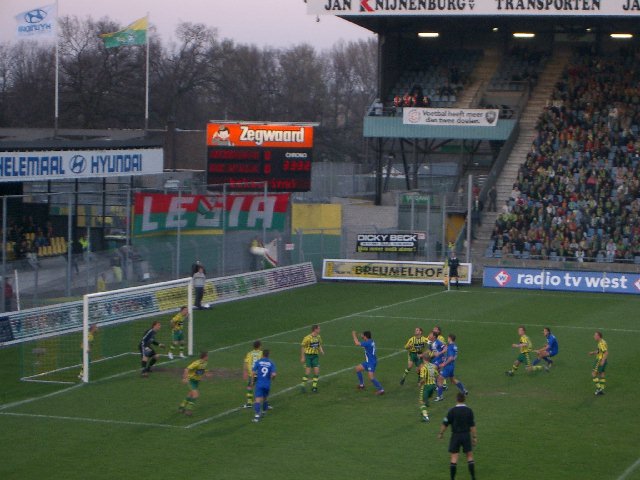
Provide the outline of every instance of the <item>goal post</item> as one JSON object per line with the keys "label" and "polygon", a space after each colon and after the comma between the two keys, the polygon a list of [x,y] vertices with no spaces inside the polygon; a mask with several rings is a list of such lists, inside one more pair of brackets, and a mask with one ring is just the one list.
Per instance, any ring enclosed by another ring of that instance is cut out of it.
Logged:
{"label": "goal post", "polygon": [[[89,383],[92,360],[91,356],[93,336],[101,335],[100,329],[113,327],[125,323],[152,317],[159,315],[177,311],[185,305],[188,309],[188,314],[185,324],[188,355],[193,355],[194,342],[193,327],[193,281],[191,277],[182,279],[84,295],[83,299],[82,338],[82,362],[81,381]],[[110,354],[111,358],[136,352],[131,352],[131,348],[124,348],[122,352],[113,349]],[[128,339],[123,343],[128,347],[135,344],[136,339]],[[97,326],[97,331],[91,332],[91,326]]]}

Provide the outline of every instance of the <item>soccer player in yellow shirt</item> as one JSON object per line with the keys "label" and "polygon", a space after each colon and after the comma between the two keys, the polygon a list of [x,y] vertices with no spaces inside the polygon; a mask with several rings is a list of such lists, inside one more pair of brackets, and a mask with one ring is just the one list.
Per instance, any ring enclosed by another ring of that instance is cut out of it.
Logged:
{"label": "soccer player in yellow shirt", "polygon": [[245,408],[253,408],[253,384],[254,376],[253,367],[256,361],[262,358],[263,354],[263,350],[261,348],[261,340],[256,340],[253,344],[253,349],[247,353],[244,359],[243,378],[247,382],[246,393],[246,400],[243,406]]}
{"label": "soccer player in yellow shirt", "polygon": [[505,372],[507,376],[513,376],[515,371],[518,369],[519,365],[524,363],[528,371],[531,370],[532,365],[531,360],[532,342],[526,334],[526,330],[524,326],[520,326],[518,329],[519,339],[519,343],[512,344],[512,348],[519,348],[520,352],[511,369]]}
{"label": "soccer player in yellow shirt", "polygon": [[607,343],[603,338],[602,332],[596,331],[594,334],[594,339],[597,343],[597,347],[595,351],[590,351],[588,355],[595,355],[596,357],[592,371],[592,380],[596,387],[595,394],[596,396],[603,395],[606,384],[605,372],[608,360],[608,347]]}
{"label": "soccer player in yellow shirt", "polygon": [[301,354],[300,361],[305,365],[305,372],[302,379],[301,388],[303,392],[306,391],[306,387],[312,368],[314,374],[312,382],[312,392],[317,393],[318,389],[318,383],[320,367],[319,360],[319,354],[325,354],[322,345],[322,340],[320,336],[320,325],[312,325],[310,334],[304,337],[301,343]]}
{"label": "soccer player in yellow shirt", "polygon": [[[97,331],[98,327],[98,325],[97,324],[93,324],[89,327],[88,338],[88,347],[89,361],[90,363],[90,359],[92,347],[95,339],[95,335]],[[82,367],[81,369],[78,376],[79,379],[82,380],[84,375],[84,370]],[[82,349],[83,348],[83,344],[81,344],[80,348]]]}
{"label": "soccer player in yellow shirt", "polygon": [[172,333],[172,341],[168,355],[169,360],[174,358],[173,353],[178,346],[179,350],[179,354],[180,358],[186,358],[183,352],[184,348],[184,322],[189,314],[187,306],[182,306],[179,312],[173,316],[170,322]]}
{"label": "soccer player in yellow shirt", "polygon": [[182,402],[179,407],[179,411],[188,416],[192,415],[195,403],[199,396],[199,383],[203,377],[212,377],[211,373],[207,372],[208,352],[202,352],[197,360],[193,361],[189,366],[184,369],[182,382],[189,385],[189,391],[186,398]]}
{"label": "soccer player in yellow shirt", "polygon": [[422,354],[427,346],[427,337],[423,336],[423,329],[419,327],[416,327],[413,336],[409,338],[404,347],[408,352],[407,368],[404,371],[404,373],[400,381],[400,385],[404,385],[407,375],[413,367],[415,365],[419,375],[420,373],[420,367],[423,362]]}
{"label": "soccer player in yellow shirt", "polygon": [[419,404],[423,422],[429,422],[429,418],[427,408],[429,405],[429,398],[432,396],[436,389],[436,384],[438,373],[436,366],[425,358],[424,362],[421,366],[419,372],[420,379],[419,386]]}

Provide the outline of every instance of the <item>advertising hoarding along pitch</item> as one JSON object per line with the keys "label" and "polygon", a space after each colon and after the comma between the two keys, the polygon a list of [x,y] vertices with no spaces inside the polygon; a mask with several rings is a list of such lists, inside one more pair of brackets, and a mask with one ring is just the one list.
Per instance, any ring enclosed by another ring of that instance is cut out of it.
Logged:
{"label": "advertising hoarding along pitch", "polygon": [[581,292],[604,293],[640,294],[640,274],[621,272],[573,271],[521,268],[499,267],[485,267],[483,274],[483,286],[499,288],[545,290]]}
{"label": "advertising hoarding along pitch", "polygon": [[[419,234],[415,233],[408,234],[396,233],[390,234],[357,234],[356,252],[363,253],[415,253],[418,248]],[[424,234],[421,234],[423,240],[425,238]]]}
{"label": "advertising hoarding along pitch", "polygon": [[[365,261],[346,259],[324,259],[323,264],[323,273],[322,278],[328,280],[380,281],[391,282],[443,283],[445,279],[445,267],[443,262],[413,262],[379,261],[373,260]],[[464,284],[471,284],[472,263],[461,263],[459,267],[459,283]]]}
{"label": "advertising hoarding along pitch", "polygon": [[306,0],[308,13],[314,15],[364,16],[405,16],[409,15],[432,16],[525,16],[573,16],[596,17],[640,15],[640,0],[635,0]]}

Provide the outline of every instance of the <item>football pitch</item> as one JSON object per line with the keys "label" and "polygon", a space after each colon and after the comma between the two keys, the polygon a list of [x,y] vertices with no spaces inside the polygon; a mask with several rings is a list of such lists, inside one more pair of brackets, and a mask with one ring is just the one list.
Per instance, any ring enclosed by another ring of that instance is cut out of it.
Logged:
{"label": "football pitch", "polygon": [[[429,405],[430,423],[421,423],[418,405],[417,376],[412,371],[403,387],[399,383],[408,358],[403,346],[417,325],[427,330],[439,324],[444,334],[456,333],[459,352],[455,373],[470,392],[467,403],[475,412],[477,425],[476,470],[479,479],[612,480],[640,479],[640,417],[636,406],[640,397],[638,300],[635,296],[575,294],[487,289],[475,286],[445,293],[440,286],[386,284],[323,283],[293,291],[214,306],[212,310],[195,312],[195,351],[209,350],[212,378],[204,380],[192,418],[178,413],[178,405],[188,391],[180,378],[188,360],[168,360],[164,355],[149,378],[140,378],[138,357],[130,356],[125,367],[118,361],[101,377],[87,385],[59,385],[20,382],[20,347],[0,350],[0,428],[0,479],[126,479],[131,478],[302,479],[449,479],[448,437],[436,439],[442,417],[455,403],[455,387],[445,393],[445,401]],[[244,409],[245,383],[242,379],[242,362],[254,339],[261,338],[279,372],[272,386],[270,401],[274,407],[259,424],[251,423],[252,409]],[[521,366],[513,378],[505,375],[517,356],[518,326],[523,324],[537,349],[544,344],[543,327],[549,326],[558,339],[560,351],[552,371],[527,374]],[[301,392],[300,342],[314,323],[320,324],[324,348],[318,393]],[[363,360],[363,349],[352,344],[351,331],[371,330],[378,349],[378,376],[387,394],[377,397],[365,374],[366,389],[358,392],[354,367]],[[606,395],[595,397],[591,374],[594,330],[602,330],[610,349]],[[165,317],[158,340],[169,344],[169,316]],[[470,478],[461,454],[457,479]],[[135,345],[150,322],[139,322],[139,335],[130,342]]]}

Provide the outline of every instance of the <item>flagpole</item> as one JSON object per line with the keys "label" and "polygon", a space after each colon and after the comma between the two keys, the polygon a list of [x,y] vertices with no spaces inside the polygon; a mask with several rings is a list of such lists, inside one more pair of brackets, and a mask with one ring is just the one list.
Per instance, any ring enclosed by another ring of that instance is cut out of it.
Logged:
{"label": "flagpole", "polygon": [[150,50],[149,45],[150,45],[149,36],[149,12],[147,12],[147,19],[146,42],[146,68],[145,91],[145,121],[144,125],[145,135],[148,130],[149,124],[149,81],[150,63],[149,54]]}
{"label": "flagpole", "polygon": [[59,31],[58,33],[59,25],[59,2],[60,1],[56,0],[56,26],[54,34],[55,36],[55,77],[54,84],[55,82],[54,105],[54,137],[57,137],[58,133],[59,111]]}

